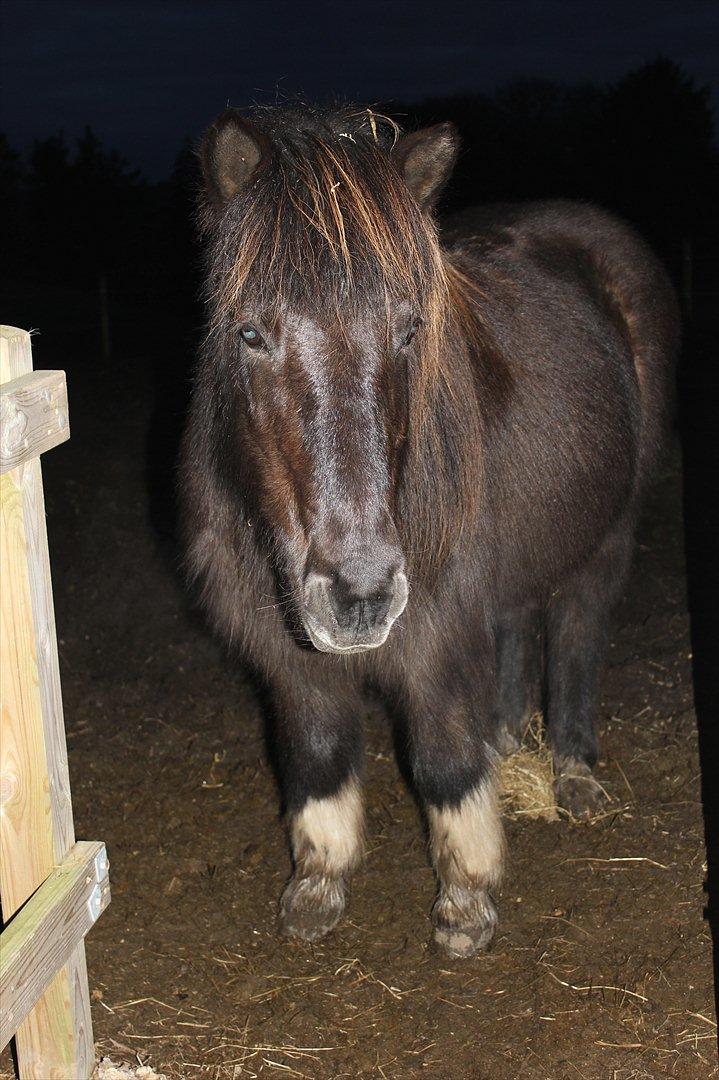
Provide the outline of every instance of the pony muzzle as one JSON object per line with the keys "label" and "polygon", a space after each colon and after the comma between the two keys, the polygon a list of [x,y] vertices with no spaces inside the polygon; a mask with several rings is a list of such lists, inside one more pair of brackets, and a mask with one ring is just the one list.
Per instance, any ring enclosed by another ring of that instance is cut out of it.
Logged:
{"label": "pony muzzle", "polygon": [[408,597],[408,582],[403,569],[394,569],[380,582],[370,587],[363,581],[350,581],[344,576],[310,571],[305,578],[302,620],[311,642],[318,651],[349,654],[377,648],[384,644],[395,621],[404,610]]}

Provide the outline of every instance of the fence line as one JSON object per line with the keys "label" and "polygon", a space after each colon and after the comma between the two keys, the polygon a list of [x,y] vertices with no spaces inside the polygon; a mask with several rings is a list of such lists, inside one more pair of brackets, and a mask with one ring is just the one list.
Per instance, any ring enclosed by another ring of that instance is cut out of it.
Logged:
{"label": "fence line", "polygon": [[13,327],[0,327],[0,701],[0,903],[6,928],[0,937],[0,1007],[5,1038],[14,1034],[20,1080],[87,1080],[95,1067],[84,942],[86,932],[109,901],[107,859],[101,844],[75,843],[39,454],[69,438],[67,399],[63,372],[33,372],[29,333]]}

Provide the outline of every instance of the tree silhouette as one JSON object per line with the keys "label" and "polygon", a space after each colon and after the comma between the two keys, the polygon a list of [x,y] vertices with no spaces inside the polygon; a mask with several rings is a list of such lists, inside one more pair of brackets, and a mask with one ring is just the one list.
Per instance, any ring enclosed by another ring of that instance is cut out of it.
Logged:
{"label": "tree silhouette", "polygon": [[[461,130],[463,150],[443,204],[447,211],[483,201],[561,197],[590,199],[620,212],[643,231],[677,273],[683,243],[705,244],[717,228],[714,192],[719,174],[708,94],[672,61],[659,59],[609,86],[564,86],[538,79],[514,81],[491,95],[463,95],[383,108],[405,124],[424,124],[452,118]],[[96,318],[99,277],[107,278],[116,334],[123,318],[130,329],[139,318],[169,334],[198,323],[198,253],[194,225],[194,205],[200,181],[196,151],[188,139],[180,148],[170,177],[151,185],[89,128],[71,145],[61,132],[35,143],[25,163],[0,136],[0,193],[5,207],[4,262],[12,306],[21,313],[27,296],[33,299],[28,322],[36,326],[46,312],[62,313],[63,324]]]}

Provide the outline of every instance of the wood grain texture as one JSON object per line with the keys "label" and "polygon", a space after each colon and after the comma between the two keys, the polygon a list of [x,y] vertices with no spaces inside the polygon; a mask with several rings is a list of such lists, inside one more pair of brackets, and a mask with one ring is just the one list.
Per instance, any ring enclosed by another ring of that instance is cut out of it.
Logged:
{"label": "wood grain texture", "polygon": [[109,902],[108,862],[104,845],[98,842],[77,842],[63,862],[43,883],[0,936],[0,1047],[5,1046],[18,1026],[30,1011]]}
{"label": "wood grain texture", "polygon": [[[0,592],[0,695],[1,711],[0,752],[0,899],[4,919],[8,920],[64,859],[75,840],[74,833],[62,709],[40,461],[35,457],[0,477],[0,573],[4,585]],[[94,1058],[84,946],[81,942],[15,1034],[21,1080],[82,1080],[91,1074]],[[32,372],[30,338],[26,331],[0,326],[0,385]]]}
{"label": "wood grain texture", "polygon": [[32,371],[0,386],[0,473],[6,472],[24,463],[68,439],[70,434],[65,373],[61,371]]}
{"label": "wood grain texture", "polygon": [[[0,477],[0,637],[0,696],[2,704],[2,738],[0,742],[0,797],[2,801],[0,824],[0,892],[5,919],[13,914],[44,879],[46,867],[55,864],[55,848],[51,829],[52,813],[50,793],[38,780],[45,775],[46,757],[41,696],[35,642],[31,589],[25,554],[27,549],[24,521],[24,496],[21,478],[8,474]],[[31,830],[25,828],[29,820],[35,825]]]}

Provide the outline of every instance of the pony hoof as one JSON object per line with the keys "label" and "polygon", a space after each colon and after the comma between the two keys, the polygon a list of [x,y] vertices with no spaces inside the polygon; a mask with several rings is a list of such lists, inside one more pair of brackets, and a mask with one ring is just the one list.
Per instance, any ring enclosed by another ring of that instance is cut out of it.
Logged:
{"label": "pony hoof", "polygon": [[318,940],[326,935],[334,928],[344,912],[345,904],[345,890],[343,882],[337,879],[330,879],[317,875],[301,878],[292,878],[285,890],[280,901],[279,930],[283,936],[299,938],[310,942]]}
{"label": "pony hoof", "polygon": [[432,914],[434,925],[433,940],[440,952],[452,959],[466,959],[486,950],[491,942],[496,929],[498,918],[495,905],[485,890],[470,891],[451,885],[447,890],[441,892]]}
{"label": "pony hoof", "polygon": [[555,782],[555,793],[557,805],[572,818],[578,820],[588,820],[603,809],[609,797],[585,764],[572,762],[563,766]]}
{"label": "pony hoof", "polygon": [[466,959],[486,950],[491,942],[495,931],[495,925],[482,927],[468,926],[461,928],[454,928],[439,926],[435,927],[433,937],[436,945],[442,954],[451,959]]}

